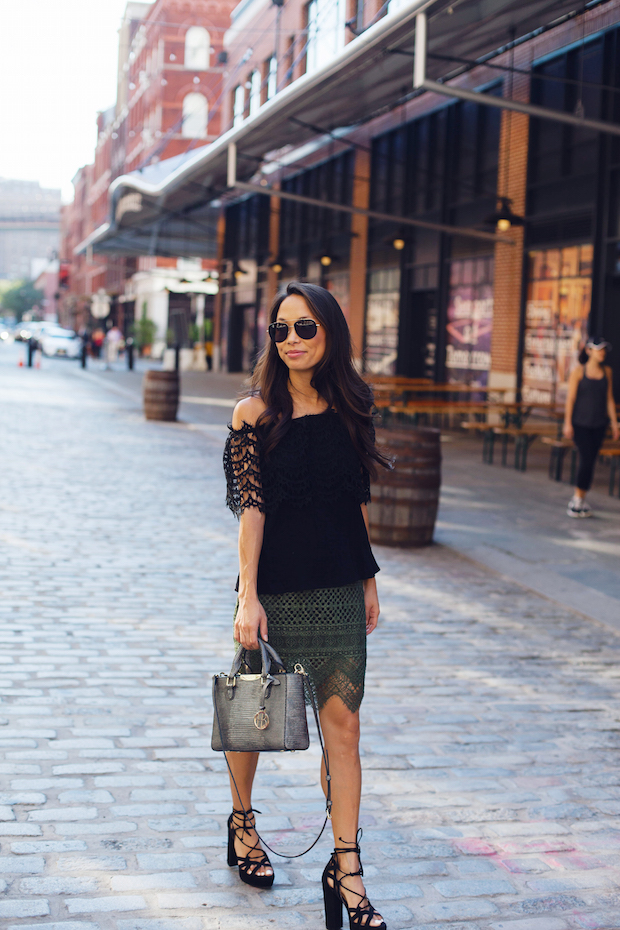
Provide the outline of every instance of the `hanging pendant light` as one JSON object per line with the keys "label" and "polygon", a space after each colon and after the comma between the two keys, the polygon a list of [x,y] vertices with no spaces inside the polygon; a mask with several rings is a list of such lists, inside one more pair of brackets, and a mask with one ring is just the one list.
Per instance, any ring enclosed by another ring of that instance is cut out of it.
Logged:
{"label": "hanging pendant light", "polygon": [[525,222],[524,218],[514,213],[511,206],[512,200],[507,197],[499,197],[496,211],[485,218],[484,223],[495,226],[499,232],[506,232],[513,226],[524,226]]}

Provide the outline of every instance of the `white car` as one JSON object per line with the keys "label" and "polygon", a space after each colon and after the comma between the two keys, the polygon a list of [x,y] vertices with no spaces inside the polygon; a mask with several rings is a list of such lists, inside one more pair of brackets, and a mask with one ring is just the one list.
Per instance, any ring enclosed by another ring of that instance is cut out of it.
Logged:
{"label": "white car", "polygon": [[60,327],[45,327],[41,332],[39,336],[39,341],[43,354],[48,357],[61,356],[75,359],[79,357],[82,349],[82,339],[72,330],[64,329]]}

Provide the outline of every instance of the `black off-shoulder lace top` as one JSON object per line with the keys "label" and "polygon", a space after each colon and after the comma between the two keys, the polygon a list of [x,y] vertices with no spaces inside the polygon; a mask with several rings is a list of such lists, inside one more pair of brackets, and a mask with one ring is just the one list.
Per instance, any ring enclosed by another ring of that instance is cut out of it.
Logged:
{"label": "black off-shoulder lace top", "polygon": [[238,517],[246,508],[255,507],[265,514],[264,538],[258,567],[258,594],[274,594],[341,586],[374,576],[379,568],[372,554],[360,506],[370,500],[369,476],[361,463],[345,427],[337,413],[329,409],[322,414],[306,416],[292,420],[288,432],[267,457],[261,452],[261,430],[245,423],[239,431],[231,428],[224,452],[224,466],[227,482],[227,505]]}

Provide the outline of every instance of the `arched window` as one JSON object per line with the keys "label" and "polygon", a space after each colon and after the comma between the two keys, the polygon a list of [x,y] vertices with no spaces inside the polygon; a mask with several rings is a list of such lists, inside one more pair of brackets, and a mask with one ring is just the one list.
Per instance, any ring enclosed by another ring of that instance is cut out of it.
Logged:
{"label": "arched window", "polygon": [[209,68],[210,46],[210,38],[209,33],[204,27],[198,26],[191,26],[187,31],[185,38],[185,51],[184,60],[185,68],[195,70],[205,70]]}
{"label": "arched window", "polygon": [[205,96],[197,92],[191,92],[186,95],[183,100],[183,113],[182,136],[185,138],[197,139],[206,138],[207,134],[208,110],[208,104]]}

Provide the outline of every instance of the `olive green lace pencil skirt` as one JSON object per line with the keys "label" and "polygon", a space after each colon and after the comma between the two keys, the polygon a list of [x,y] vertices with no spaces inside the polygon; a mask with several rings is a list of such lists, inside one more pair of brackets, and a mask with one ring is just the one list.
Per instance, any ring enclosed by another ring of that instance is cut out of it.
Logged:
{"label": "olive green lace pencil skirt", "polygon": [[[366,624],[363,583],[360,581],[346,586],[272,595],[258,595],[267,615],[269,642],[279,654],[287,670],[291,672],[297,662],[305,668],[320,708],[336,694],[353,713],[358,709],[363,698],[366,663]],[[254,671],[260,671],[260,653],[252,654],[252,667]]]}

